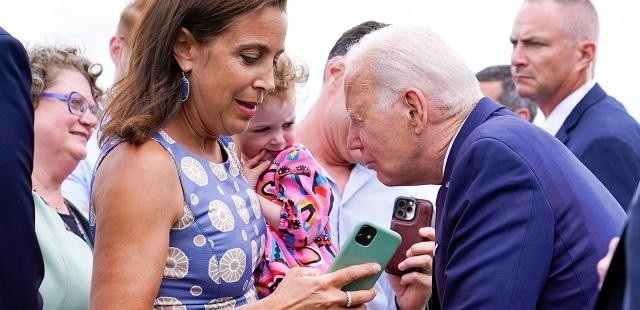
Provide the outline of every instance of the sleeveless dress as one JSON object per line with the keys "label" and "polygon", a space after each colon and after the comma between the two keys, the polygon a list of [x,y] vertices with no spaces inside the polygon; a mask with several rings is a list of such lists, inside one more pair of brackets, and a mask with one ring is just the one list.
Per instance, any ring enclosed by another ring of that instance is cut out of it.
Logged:
{"label": "sleeveless dress", "polygon": [[[153,136],[154,140],[164,147],[174,160],[182,188],[184,200],[184,212],[182,218],[174,224],[170,232],[168,255],[159,290],[154,303],[154,309],[230,309],[257,300],[253,274],[264,253],[266,226],[258,196],[243,176],[240,163],[237,157],[234,143],[227,137],[221,137],[218,141],[228,160],[221,164],[213,163],[186,150],[162,130]],[[96,168],[111,149],[123,141],[113,141],[104,145]],[[95,234],[95,213],[92,206],[90,210],[90,223]]]}

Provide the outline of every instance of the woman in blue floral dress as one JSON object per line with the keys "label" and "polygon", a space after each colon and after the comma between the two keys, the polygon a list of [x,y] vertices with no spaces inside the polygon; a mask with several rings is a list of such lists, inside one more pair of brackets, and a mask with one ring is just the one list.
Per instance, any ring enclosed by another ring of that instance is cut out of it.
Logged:
{"label": "woman in blue floral dress", "polygon": [[129,70],[115,88],[104,118],[101,154],[93,182],[90,220],[95,238],[94,261],[90,305],[93,309],[229,309],[234,307],[280,309],[335,308],[359,306],[373,298],[375,292],[370,290],[345,293],[339,289],[350,281],[375,273],[380,266],[366,263],[322,276],[316,269],[296,268],[291,270],[274,293],[262,300],[257,299],[252,275],[264,250],[265,223],[258,197],[242,174],[234,145],[227,136],[244,131],[266,93],[274,88],[273,65],[284,48],[286,28],[285,0],[248,0],[226,1],[206,0],[158,1],[151,1],[144,11],[133,37]]}

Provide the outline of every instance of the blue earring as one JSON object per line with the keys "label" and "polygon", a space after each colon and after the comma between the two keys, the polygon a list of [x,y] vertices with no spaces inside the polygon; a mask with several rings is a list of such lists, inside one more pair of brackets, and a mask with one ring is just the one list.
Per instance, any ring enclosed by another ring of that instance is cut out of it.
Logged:
{"label": "blue earring", "polygon": [[180,101],[184,102],[188,99],[190,91],[190,86],[189,81],[186,77],[184,72],[182,72],[182,76],[180,79]]}

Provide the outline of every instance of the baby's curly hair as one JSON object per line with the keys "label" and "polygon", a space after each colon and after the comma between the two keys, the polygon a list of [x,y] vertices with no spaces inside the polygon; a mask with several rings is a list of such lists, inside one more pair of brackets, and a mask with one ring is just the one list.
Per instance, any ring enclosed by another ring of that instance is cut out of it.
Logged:
{"label": "baby's curly hair", "polygon": [[294,62],[291,58],[284,54],[282,54],[277,61],[274,72],[275,88],[269,95],[275,95],[283,99],[288,99],[295,94],[295,84],[303,84],[307,81],[309,73],[308,68],[302,63],[298,62]]}
{"label": "baby's curly hair", "polygon": [[34,108],[37,108],[39,98],[46,88],[47,89],[56,78],[60,69],[71,69],[76,70],[82,74],[86,78],[90,85],[93,98],[98,104],[103,95],[103,90],[95,84],[102,71],[102,65],[93,63],[86,58],[80,55],[79,49],[72,47],[66,47],[44,46],[36,45],[28,49],[29,60],[31,64],[32,82],[31,97]]}

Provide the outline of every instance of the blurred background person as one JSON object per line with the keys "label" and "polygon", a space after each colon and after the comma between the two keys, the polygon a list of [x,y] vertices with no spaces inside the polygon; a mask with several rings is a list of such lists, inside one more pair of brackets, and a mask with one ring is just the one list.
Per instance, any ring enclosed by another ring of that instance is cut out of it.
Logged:
{"label": "blurred background person", "polygon": [[[80,161],[75,169],[62,184],[62,191],[65,197],[77,207],[86,215],[89,207],[91,183],[93,172],[99,153],[98,137],[99,129],[93,132],[93,134],[87,144],[87,154],[86,158]],[[129,63],[130,47],[128,43],[131,38],[135,25],[140,16],[145,4],[149,0],[135,0],[125,7],[120,16],[116,32],[111,38],[109,42],[109,50],[111,58],[115,66],[114,83],[117,83],[123,76]]]}
{"label": "blurred background person", "polygon": [[349,303],[359,306],[375,297],[374,289],[345,293],[339,289],[352,280],[376,273],[381,269],[378,264],[362,264],[326,274],[311,268],[292,268],[274,293],[257,301],[253,275],[264,250],[266,225],[260,209],[250,208],[251,195],[255,193],[242,174],[234,143],[225,137],[244,132],[266,94],[274,89],[274,66],[283,51],[287,25],[284,0],[217,1],[213,0],[173,1],[156,0],[149,3],[140,19],[131,43],[131,57],[127,74],[115,87],[113,97],[106,108],[102,139],[104,143],[97,165],[89,217],[96,238],[90,303],[92,308],[148,309],[152,307],[208,308],[285,309],[296,308],[343,307]]}
{"label": "blurred background person", "polygon": [[35,137],[33,169],[32,177],[36,232],[44,261],[45,275],[40,290],[44,303],[44,309],[87,309],[88,305],[92,265],[92,252],[93,240],[89,232],[88,221],[80,211],[62,195],[61,186],[63,181],[86,155],[86,145],[97,122],[98,101],[102,95],[101,89],[96,85],[96,81],[102,70],[100,65],[94,64],[80,55],[78,50],[74,48],[45,46],[35,46],[28,51],[31,64],[32,80],[31,97],[35,111],[34,132]]}
{"label": "blurred background person", "polygon": [[485,68],[477,73],[476,76],[480,83],[480,88],[483,94],[487,96],[506,107],[506,108],[527,121],[533,122],[537,112],[537,106],[530,100],[519,96],[516,90],[511,73],[511,69],[509,65],[497,65]]}
{"label": "blurred background person", "polygon": [[21,43],[0,27],[0,98],[0,138],[3,142],[0,146],[0,201],[3,206],[0,222],[0,248],[7,250],[0,257],[0,309],[42,309],[42,300],[38,293],[38,288],[42,280],[44,271],[43,263],[34,227],[34,208],[33,199],[30,194],[32,187],[31,181],[34,141],[33,127],[34,113],[30,97],[31,84],[28,57]]}
{"label": "blurred background person", "polygon": [[[298,141],[308,149],[323,169],[329,181],[334,198],[330,215],[332,240],[341,247],[359,222],[366,220],[371,221],[383,227],[390,227],[393,203],[398,196],[413,196],[410,187],[387,187],[376,178],[376,173],[363,164],[360,151],[347,150],[347,140],[349,120],[345,106],[344,85],[344,57],[349,47],[358,42],[362,37],[388,25],[374,21],[366,21],[346,30],[336,41],[328,55],[323,73],[323,82],[319,97],[296,129]],[[399,285],[399,276],[382,275],[376,283],[377,295],[373,301],[367,304],[367,309],[390,309],[396,307],[396,301],[401,309],[423,308],[431,293],[431,268],[425,268],[422,273],[411,273],[404,276],[408,277]],[[397,284],[394,290],[389,280]]]}
{"label": "blurred background person", "polygon": [[511,62],[516,89],[520,95],[535,102],[545,116],[543,129],[557,138],[571,150],[575,155],[607,188],[624,209],[628,207],[636,187],[640,180],[640,125],[627,112],[621,103],[606,93],[594,79],[599,31],[598,13],[590,0],[526,0],[522,4],[513,24],[511,39],[513,46]]}

